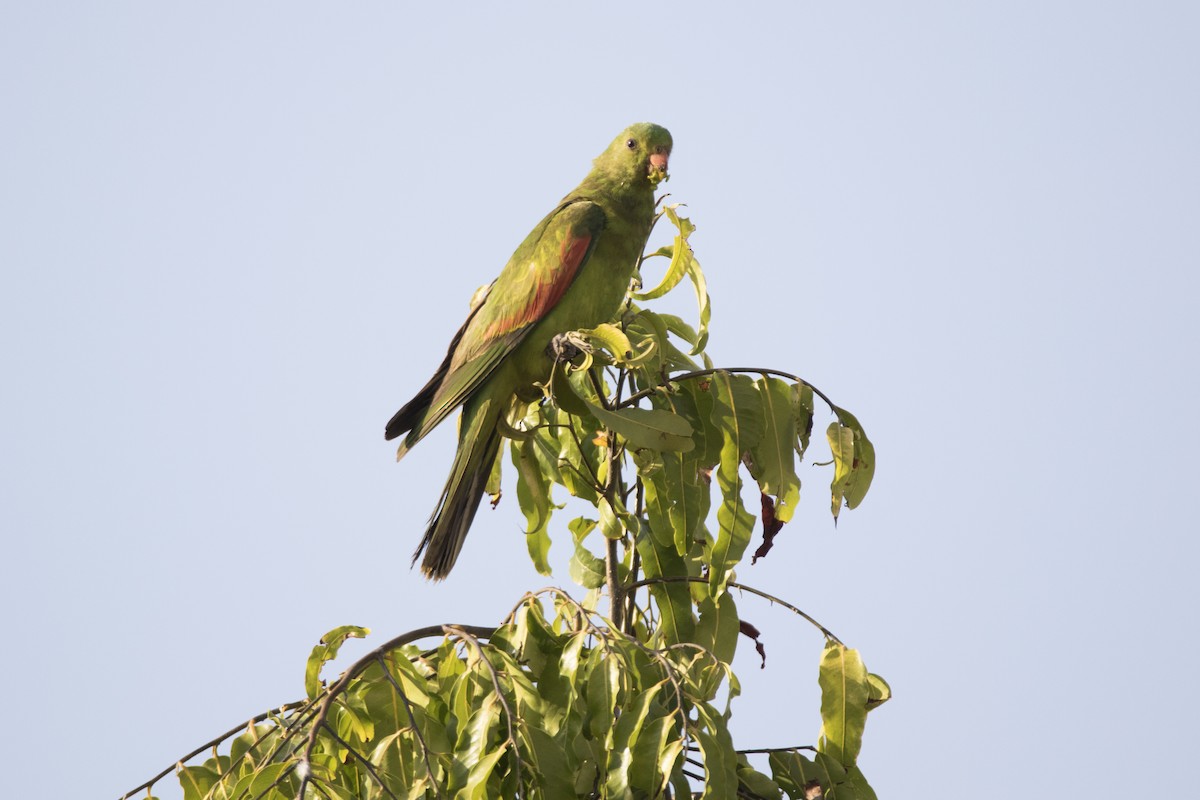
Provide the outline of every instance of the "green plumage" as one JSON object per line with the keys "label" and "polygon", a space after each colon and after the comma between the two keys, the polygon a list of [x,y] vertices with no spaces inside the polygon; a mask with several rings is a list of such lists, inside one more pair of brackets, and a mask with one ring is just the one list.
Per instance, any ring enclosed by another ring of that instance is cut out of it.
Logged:
{"label": "green plumage", "polygon": [[463,407],[457,454],[449,478],[413,560],[425,553],[421,568],[428,578],[443,579],[453,566],[478,507],[501,442],[500,422],[515,402],[528,402],[540,395],[533,383],[547,379],[553,362],[547,349],[555,335],[604,323],[619,311],[654,216],[654,188],[665,177],[672,140],[666,128],[641,122],[624,130],[596,160],[584,181],[535,227],[519,246],[495,281],[477,298],[464,325],[455,336],[439,369],[423,389],[386,424],[387,440],[406,435],[398,449],[398,459],[458,407]]}

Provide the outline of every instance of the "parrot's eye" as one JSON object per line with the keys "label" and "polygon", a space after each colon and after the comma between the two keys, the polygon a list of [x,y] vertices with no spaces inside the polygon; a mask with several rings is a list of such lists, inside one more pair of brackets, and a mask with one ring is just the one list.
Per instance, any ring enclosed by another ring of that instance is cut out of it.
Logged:
{"label": "parrot's eye", "polygon": [[626,143],[627,147],[632,150],[636,148],[637,143],[635,139],[630,138]]}

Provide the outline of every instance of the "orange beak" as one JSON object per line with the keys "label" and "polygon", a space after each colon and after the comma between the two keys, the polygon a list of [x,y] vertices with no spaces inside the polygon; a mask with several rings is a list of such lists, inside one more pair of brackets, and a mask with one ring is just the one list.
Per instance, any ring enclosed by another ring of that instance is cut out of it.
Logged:
{"label": "orange beak", "polygon": [[649,162],[652,168],[657,171],[666,172],[668,165],[668,154],[664,153],[655,153],[650,156]]}

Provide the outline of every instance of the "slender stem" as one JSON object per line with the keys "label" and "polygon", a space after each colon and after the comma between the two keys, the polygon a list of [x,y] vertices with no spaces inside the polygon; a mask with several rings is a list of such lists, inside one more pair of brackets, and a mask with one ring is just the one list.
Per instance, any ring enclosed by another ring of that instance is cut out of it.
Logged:
{"label": "slender stem", "polygon": [[[619,572],[620,556],[617,539],[608,539],[606,543],[606,582],[610,598],[610,618],[615,629],[619,631],[624,630],[624,588],[620,585]],[[608,467],[604,495],[612,509],[616,508],[621,486],[621,459],[618,453],[616,434],[609,429],[606,436]]]}
{"label": "slender stem", "polygon": [[324,727],[328,735],[329,735],[359,761],[377,785],[393,800],[399,800],[398,796],[391,791],[379,775],[370,761],[340,736],[336,732],[328,723],[324,723]]}
{"label": "slender stem", "polygon": [[157,782],[177,768],[177,765],[185,763],[209,748],[217,746],[227,739],[248,727],[264,721],[273,715],[293,710],[308,705],[310,700],[289,703],[261,714],[246,722],[241,723],[178,759],[170,766],[140,785],[130,790],[121,796],[120,800],[125,800],[141,790],[150,788]]}
{"label": "slender stem", "polygon": [[643,398],[651,395],[660,389],[672,383],[712,375],[719,372],[744,373],[754,373],[782,377],[807,386],[828,405],[834,409],[839,408],[824,393],[812,384],[796,375],[778,370],[766,368],[748,367],[723,367],[691,371],[677,375],[653,387],[637,392],[614,406],[613,410],[628,406]]}
{"label": "slender stem", "polygon": [[[308,735],[302,756],[302,761],[306,766],[310,763],[320,730],[328,716],[335,698],[345,690],[352,679],[377,659],[381,654],[420,639],[438,635],[446,635],[452,629],[469,632],[482,638],[488,638],[494,633],[494,629],[472,626],[435,625],[413,630],[392,639],[372,651],[350,666],[334,684],[329,687]],[[311,774],[311,768],[304,770],[296,800],[302,800]]]}
{"label": "slender stem", "polygon": [[[636,606],[635,591],[626,591],[626,606],[624,618],[625,622],[624,632],[628,635],[632,636],[634,632],[634,613]],[[640,569],[640,554],[637,548],[637,531],[632,534],[633,540],[632,544],[633,550],[629,580],[633,582],[637,582]],[[635,516],[640,520],[645,510],[644,485],[640,477],[636,481],[636,495]]]}
{"label": "slender stem", "polygon": [[[839,638],[808,614],[795,606],[779,598],[752,587],[731,581],[727,583],[727,587],[734,588],[759,596],[773,603],[777,603],[805,619],[822,632],[827,638],[840,645],[845,645]],[[710,581],[706,578],[686,576],[649,578],[630,583],[627,589],[632,591],[639,587],[662,583],[683,582],[690,582],[706,584]]]}
{"label": "slender stem", "polygon": [[447,634],[457,635],[474,649],[478,659],[489,671],[496,697],[504,710],[509,742],[512,746],[512,752],[515,763],[515,770],[517,781],[518,796],[521,800],[525,798],[524,787],[522,780],[523,765],[519,750],[519,743],[516,738],[513,722],[514,716],[512,709],[504,695],[496,668],[486,656],[477,638],[461,628],[446,626]]}
{"label": "slender stem", "polygon": [[623,618],[624,606],[622,600],[623,596],[618,575],[618,566],[620,559],[618,548],[618,540],[612,539],[606,539],[606,582],[610,597],[610,617],[616,630],[623,630]]}
{"label": "slender stem", "polygon": [[403,704],[415,737],[421,749],[427,772],[434,787],[436,794],[439,799],[443,797],[441,786],[435,779],[434,769],[430,760],[429,749],[418,726],[409,701],[403,689],[393,676],[386,659],[383,655],[379,655],[378,660],[384,675],[393,686]]}

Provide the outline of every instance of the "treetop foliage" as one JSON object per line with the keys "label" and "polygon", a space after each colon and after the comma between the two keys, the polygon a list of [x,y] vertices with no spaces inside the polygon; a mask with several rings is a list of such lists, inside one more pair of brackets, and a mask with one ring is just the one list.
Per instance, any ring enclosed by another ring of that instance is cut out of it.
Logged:
{"label": "treetop foliage", "polygon": [[[802,491],[795,465],[809,453],[817,398],[829,406],[830,496],[832,516],[862,503],[874,475],[875,451],[857,418],[797,376],[767,368],[716,368],[705,353],[711,310],[704,276],[687,239],[696,228],[675,205],[664,205],[658,216],[673,227],[673,241],[642,256],[638,273],[665,262],[662,280],[649,290],[636,283],[616,320],[560,339],[561,356],[543,385],[543,397],[508,419],[509,454],[497,458],[487,490],[498,502],[504,460],[513,467],[529,556],[539,572],[550,575],[549,548],[553,537],[571,547],[570,578],[585,591],[581,600],[556,587],[527,594],[493,627],[440,624],[409,632],[379,646],[328,683],[320,675],[345,641],[370,633],[357,626],[341,626],[323,636],[305,666],[305,698],[261,715],[182,758],[176,769],[186,800],[314,798],[782,798],[874,798],[857,764],[868,712],[891,697],[885,680],[867,671],[859,654],[795,606],[736,580],[759,520],[763,535],[751,558],[764,558],[796,510]],[[820,728],[812,744],[742,752],[736,748],[727,725],[741,688],[731,664],[741,636],[752,640],[766,664],[757,628],[740,616],[735,595],[782,604],[816,627],[826,640],[817,668]],[[644,307],[688,279],[697,297],[697,324]],[[766,754],[769,775],[750,763],[754,754]],[[169,769],[132,792],[150,791]],[[586,511],[559,521],[567,508]]]}

